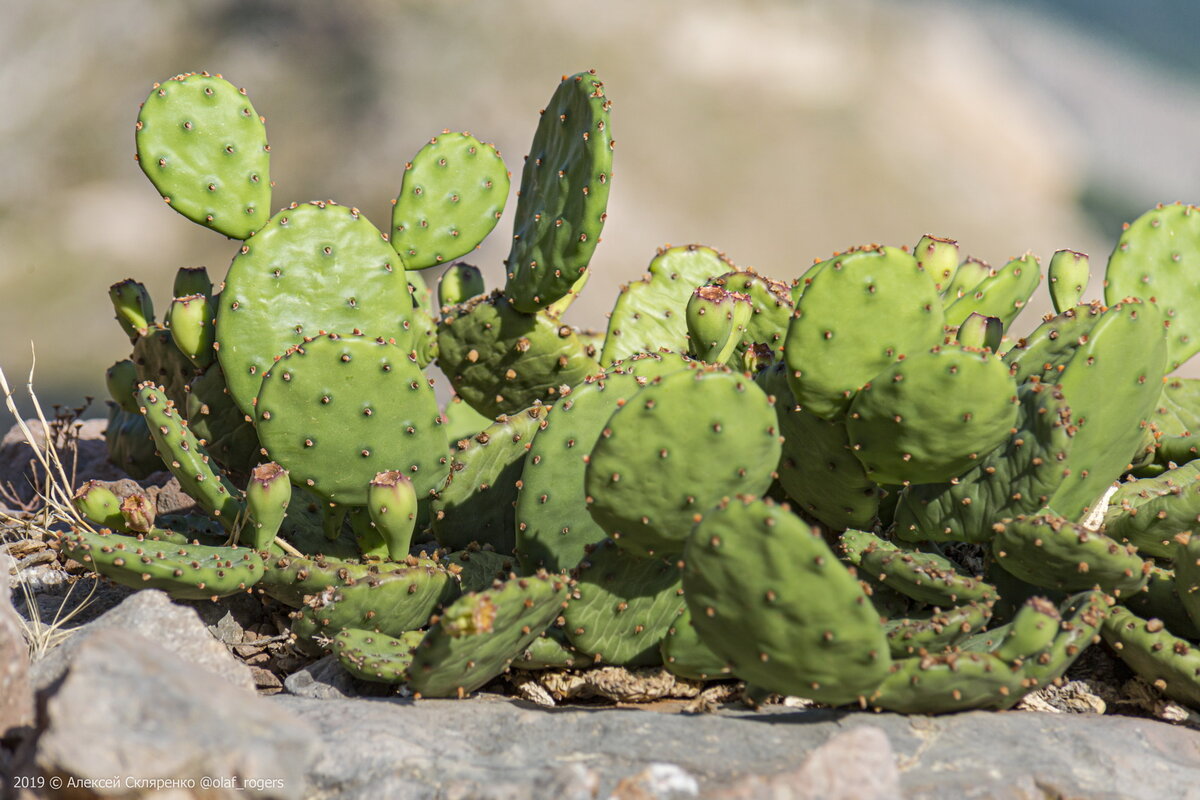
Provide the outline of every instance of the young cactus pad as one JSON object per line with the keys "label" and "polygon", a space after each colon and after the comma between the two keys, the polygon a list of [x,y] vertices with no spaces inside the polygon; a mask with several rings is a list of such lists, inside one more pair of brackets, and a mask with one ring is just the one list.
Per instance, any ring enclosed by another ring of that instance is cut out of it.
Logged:
{"label": "young cactus pad", "polygon": [[411,480],[418,497],[425,497],[442,483],[448,468],[448,445],[432,386],[411,355],[393,344],[360,336],[341,337],[331,334],[302,344],[280,359],[264,377],[256,408],[257,429],[267,454],[290,472],[293,482],[306,487],[333,504],[365,505],[368,501],[368,485],[378,473],[394,469],[402,470]]}
{"label": "young cactus pad", "polygon": [[510,185],[509,174],[501,156],[492,145],[481,142],[470,134],[445,131],[428,142],[406,166],[402,186],[395,202],[392,218],[392,242],[406,269],[419,270],[447,263],[474,250],[497,224],[507,200]]}
{"label": "young cactus pad", "polygon": [[141,109],[136,126],[137,156],[140,167],[172,208],[191,220],[235,239],[247,239],[264,225],[270,214],[271,185],[269,174],[269,151],[264,124],[244,92],[220,77],[203,73],[180,75],[154,87]]}
{"label": "young cactus pad", "polygon": [[590,71],[564,78],[542,114],[524,169],[514,223],[514,241],[507,260],[508,276],[506,291],[516,309],[532,314],[567,295],[586,269],[604,226],[612,172],[613,143],[609,114],[610,102],[605,95],[603,83]]}

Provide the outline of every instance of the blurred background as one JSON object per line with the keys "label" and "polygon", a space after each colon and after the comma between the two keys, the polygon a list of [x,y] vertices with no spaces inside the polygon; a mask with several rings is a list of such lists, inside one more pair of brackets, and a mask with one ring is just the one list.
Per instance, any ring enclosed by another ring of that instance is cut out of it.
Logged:
{"label": "blurred background", "polygon": [[[958,239],[965,252],[995,263],[1031,250],[1046,262],[1056,248],[1082,249],[1101,271],[1122,224],[1158,202],[1200,201],[1200,52],[1195,46],[1200,7],[1172,0],[1085,0],[742,0],[610,0],[588,4],[534,0],[207,0],[202,3],[153,0],[0,0],[0,186],[0,360],[11,382],[23,385],[36,347],[35,385],[42,401],[75,404],[86,394],[98,396],[92,413],[103,413],[103,370],[130,350],[112,315],[106,287],[129,276],[145,281],[164,310],[176,268],[204,264],[219,281],[237,247],[167,209],[133,160],[135,115],[153,83],[185,71],[216,71],[247,91],[266,123],[272,148],[273,205],[324,198],[355,206],[385,230],[405,161],[442,128],[470,131],[500,148],[517,182],[539,113],[563,74],[595,67],[613,101],[616,158],[608,224],[593,264],[593,279],[569,321],[602,329],[619,285],[640,276],[658,245],[700,242],[724,250],[733,261],[787,281],[833,250],[870,242],[912,246],[926,232]],[[501,285],[514,202],[496,232],[473,257],[493,286]],[[1049,305],[1044,288],[1015,328],[1029,330]]]}

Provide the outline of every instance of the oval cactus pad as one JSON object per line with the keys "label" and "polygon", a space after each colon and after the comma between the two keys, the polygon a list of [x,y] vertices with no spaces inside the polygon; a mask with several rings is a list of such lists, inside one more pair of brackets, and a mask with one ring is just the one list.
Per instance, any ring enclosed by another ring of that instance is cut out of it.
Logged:
{"label": "oval cactus pad", "polygon": [[585,72],[564,78],[543,113],[524,167],[514,225],[514,241],[507,261],[508,279],[506,291],[516,309],[531,314],[567,295],[590,261],[605,221],[612,169],[612,141],[609,113],[610,101],[606,98],[603,84],[593,73]]}
{"label": "oval cactus pad", "polygon": [[380,471],[399,470],[410,478],[419,497],[424,497],[440,486],[448,470],[448,444],[432,386],[411,355],[395,345],[366,337],[329,335],[297,345],[265,375],[256,408],[256,426],[268,456],[289,471],[293,481],[332,502],[365,506],[370,482]]}
{"label": "oval cactus pad", "polygon": [[884,370],[860,391],[852,404],[846,425],[852,448],[869,475],[880,484],[929,483],[949,480],[970,468],[1007,439],[1017,419],[1017,387],[1004,362],[987,351],[966,349],[948,345],[917,354]]}
{"label": "oval cactus pad", "polygon": [[406,166],[401,189],[395,201],[392,219],[392,243],[407,269],[419,270],[447,263],[474,250],[493,229],[502,215],[510,186],[509,173],[499,153],[492,145],[481,142],[470,134],[445,131],[428,142]]}
{"label": "oval cactus pad", "polygon": [[393,338],[405,351],[410,350],[412,303],[403,265],[381,233],[356,210],[333,203],[319,202],[294,205],[279,212],[253,239],[245,243],[231,264],[217,313],[218,356],[232,395],[244,414],[254,416],[253,402],[265,373],[279,356],[308,336],[313,337],[329,332],[349,334],[359,331],[374,337]]}
{"label": "oval cactus pad", "polygon": [[665,556],[680,553],[693,524],[722,499],[739,494],[761,494],[771,485],[781,446],[774,406],[765,393],[746,376],[715,368],[680,371],[654,380],[612,415],[593,448],[584,480],[593,519],[623,547],[637,554]]}
{"label": "oval cactus pad", "polygon": [[155,86],[141,108],[136,127],[137,158],[141,168],[169,204],[183,216],[232,238],[245,240],[264,225],[270,214],[269,148],[263,119],[257,114],[244,92],[220,77],[203,73],[181,75]]}
{"label": "oval cactus pad", "polygon": [[797,303],[785,341],[785,359],[789,372],[789,382],[797,401],[803,409],[828,420],[842,415],[859,389],[894,361],[937,345],[943,338],[943,311],[935,283],[912,256],[894,247],[855,250],[834,258],[814,276]]}

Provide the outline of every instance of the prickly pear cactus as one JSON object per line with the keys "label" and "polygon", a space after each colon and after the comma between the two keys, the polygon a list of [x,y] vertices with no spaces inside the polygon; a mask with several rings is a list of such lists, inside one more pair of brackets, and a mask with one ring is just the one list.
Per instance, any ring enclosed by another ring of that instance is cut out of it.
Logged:
{"label": "prickly pear cactus", "polygon": [[785,359],[794,396],[802,409],[828,420],[845,414],[855,394],[895,361],[925,351],[941,343],[943,335],[942,308],[933,279],[920,268],[912,256],[897,249],[883,247],[853,251],[837,257],[818,271],[799,299],[785,341]]}
{"label": "prickly pear cactus", "polygon": [[613,141],[609,113],[611,103],[605,95],[604,86],[592,71],[564,77],[542,115],[523,172],[514,223],[514,242],[507,260],[508,279],[505,291],[517,310],[533,314],[567,295],[588,265],[604,224],[611,181]]}
{"label": "prickly pear cactus", "polygon": [[438,488],[431,504],[431,526],[440,546],[452,549],[465,548],[473,542],[490,545],[499,553],[510,554],[515,550],[515,508],[525,461],[549,411],[547,406],[535,405],[510,417],[504,416],[470,439],[460,441],[444,484]]}
{"label": "prickly pear cactus", "polygon": [[264,561],[250,548],[174,544],[104,531],[97,533],[79,527],[61,538],[64,555],[92,567],[115,583],[134,588],[159,588],[180,599],[213,599],[245,591],[258,582],[264,575]]}
{"label": "prickly pear cactus", "polygon": [[684,555],[684,595],[695,626],[705,644],[729,663],[734,675],[776,693],[801,696],[833,703],[848,703],[869,695],[887,675],[891,660],[885,633],[876,611],[856,579],[841,564],[820,535],[784,507],[743,497],[726,501],[706,515],[690,535]]}
{"label": "prickly pear cactus", "polygon": [[448,606],[431,625],[429,632],[415,649],[409,672],[409,686],[418,696],[429,697],[465,696],[497,676],[528,648],[551,623],[560,612],[566,591],[565,579],[542,575],[514,577],[487,590],[465,595]]}
{"label": "prickly pear cactus", "polygon": [[433,389],[411,355],[392,343],[360,336],[339,336],[331,334],[301,344],[275,363],[264,377],[254,410],[257,429],[267,455],[290,472],[293,480],[334,504],[366,505],[370,481],[380,472],[399,469],[411,479],[420,498],[439,488],[448,470],[447,442]]}
{"label": "prickly pear cactus", "polygon": [[395,341],[406,352],[412,349],[413,339],[410,323],[412,303],[402,263],[382,234],[357,210],[325,201],[285,207],[243,246],[231,265],[219,302],[217,320],[218,357],[233,398],[244,414],[255,416],[254,402],[265,374],[278,357],[307,338],[332,333],[348,336],[358,333]]}
{"label": "prickly pear cactus", "polygon": [[685,306],[693,291],[707,282],[736,268],[724,255],[709,247],[695,244],[661,249],[650,263],[646,276],[623,287],[610,316],[600,362],[606,366],[641,352],[654,353],[663,348],[676,352],[686,352],[688,344]]}
{"label": "prickly pear cactus", "polygon": [[406,269],[418,270],[448,263],[474,250],[498,223],[507,200],[510,184],[509,173],[499,153],[492,145],[481,142],[469,133],[453,133],[447,130],[432,138],[405,166],[403,182],[393,207],[391,240]]}
{"label": "prickly pear cactus", "polygon": [[496,293],[489,297],[478,297],[448,312],[439,326],[438,342],[439,350],[438,364],[449,378],[456,393],[483,415],[494,418],[502,414],[514,414],[538,402],[549,403],[556,401],[563,386],[573,386],[600,369],[574,331],[547,314],[525,314],[515,309],[506,296]]}
{"label": "prickly pear cactus", "polygon": [[593,520],[586,503],[585,474],[592,448],[612,414],[639,390],[642,384],[635,376],[617,372],[596,376],[579,385],[554,405],[532,444],[521,471],[515,509],[515,546],[523,568],[527,573],[541,567],[552,573],[573,569],[584,555],[585,548],[607,537],[607,532]]}
{"label": "prickly pear cactus", "polygon": [[1200,267],[1200,213],[1194,206],[1178,204],[1160,205],[1148,211],[1126,227],[1109,259],[1105,277],[1105,303],[1114,306],[1130,296],[1158,306],[1171,325],[1167,338],[1167,371],[1172,371],[1200,350],[1200,303],[1196,302],[1193,276]]}
{"label": "prickly pear cactus", "polygon": [[269,172],[269,153],[264,122],[254,109],[244,91],[215,74],[183,74],[155,86],[141,108],[137,122],[137,159],[141,168],[172,208],[191,220],[235,239],[248,239],[266,223],[271,207],[271,184]]}
{"label": "prickly pear cactus", "polygon": [[623,547],[636,554],[665,556],[680,552],[693,525],[714,505],[737,494],[763,494],[770,485],[780,453],[778,423],[771,400],[745,376],[711,367],[674,373],[650,382],[628,403],[612,415],[593,448],[584,479],[592,518]]}
{"label": "prickly pear cactus", "polygon": [[593,657],[596,662],[624,666],[652,665],[660,662],[659,645],[674,620],[684,607],[679,567],[670,561],[633,555],[607,541],[590,548],[574,573],[575,582],[563,615],[565,622],[564,631],[571,644],[579,651]]}
{"label": "prickly pear cactus", "polygon": [[869,477],[881,484],[920,484],[944,481],[959,475],[1004,442],[1017,418],[1016,385],[1001,360],[988,352],[946,345],[908,355],[907,359],[887,367],[860,390],[850,406],[846,425],[852,452],[862,461]]}

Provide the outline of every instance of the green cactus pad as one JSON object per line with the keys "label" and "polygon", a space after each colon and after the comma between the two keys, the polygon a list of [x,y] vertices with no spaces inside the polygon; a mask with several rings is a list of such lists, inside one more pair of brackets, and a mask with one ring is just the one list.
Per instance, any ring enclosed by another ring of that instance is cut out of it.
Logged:
{"label": "green cactus pad", "polygon": [[245,414],[254,416],[253,404],[264,376],[275,360],[304,338],[332,332],[347,335],[359,330],[369,336],[395,340],[406,353],[413,345],[411,300],[403,266],[384,236],[357,210],[326,201],[291,206],[277,213],[255,237],[244,244],[232,263],[218,305],[217,326],[218,356],[234,400]]}
{"label": "green cactus pad", "polygon": [[481,271],[476,267],[464,262],[458,262],[451,265],[440,277],[437,286],[438,305],[443,308],[465,303],[473,298],[486,293],[486,287]]}
{"label": "green cactus pad", "polygon": [[846,425],[852,450],[876,482],[888,484],[916,484],[941,482],[962,474],[1006,440],[1017,418],[1016,385],[1001,360],[985,351],[973,351],[949,345],[910,355],[905,361],[892,364],[870,380],[854,398]]}
{"label": "green cactus pad", "polygon": [[850,702],[871,693],[886,675],[891,662],[885,634],[875,609],[858,582],[838,560],[821,536],[788,510],[767,501],[741,498],[723,503],[706,515],[689,537],[684,556],[683,588],[693,623],[705,644],[729,663],[735,675],[778,694],[796,695],[830,703]]}
{"label": "green cactus pad", "polygon": [[1127,609],[1118,606],[1113,608],[1101,628],[1101,635],[1123,661],[1144,679],[1168,697],[1192,708],[1200,709],[1200,650],[1192,643],[1171,634],[1159,619],[1144,620]]}
{"label": "green cactus pad", "polygon": [[998,708],[1026,694],[1032,687],[1025,684],[1025,675],[1018,665],[1013,665],[989,653],[964,652],[921,656],[895,661],[891,672],[868,699],[870,706],[877,709],[907,714],[934,714],[976,709]]}
{"label": "green cactus pad", "polygon": [[592,450],[584,481],[592,518],[623,547],[637,554],[667,556],[681,551],[692,526],[715,504],[737,494],[762,494],[770,487],[781,450],[778,422],[771,400],[747,377],[711,367],[674,373],[651,381],[635,398],[613,414]]}
{"label": "green cactus pad", "polygon": [[520,475],[520,489],[516,496],[515,517],[516,548],[522,567],[528,572],[541,567],[552,573],[573,569],[584,555],[584,548],[607,537],[607,532],[595,522],[588,511],[584,483],[587,464],[592,448],[611,415],[642,387],[637,377],[627,374],[610,373],[589,378],[555,404],[533,442]]}
{"label": "green cactus pad", "polygon": [[934,280],[935,286],[940,292],[949,287],[959,267],[959,250],[957,241],[926,234],[919,241],[912,251],[919,266]]}
{"label": "green cactus pad", "polygon": [[659,250],[642,279],[623,287],[610,316],[600,362],[606,366],[641,352],[656,353],[661,348],[684,353],[687,349],[687,326],[684,309],[693,291],[710,280],[737,268],[720,253],[709,247],[694,244]]}
{"label": "green cactus pad", "polygon": [[[1022,667],[1027,683],[1039,687],[1047,686],[1061,678],[1087,647],[1099,640],[1100,627],[1109,614],[1110,599],[1101,592],[1091,591],[1078,594],[1068,598],[1061,603],[1058,610],[1061,619],[1053,640],[1045,647],[1024,657]],[[1019,698],[1011,698],[1003,707],[1015,705]]]}
{"label": "green cactus pad", "polygon": [[1063,393],[1056,387],[1039,383],[1029,383],[1018,387],[1020,403],[1015,432],[1010,435],[1007,442],[953,482],[909,486],[901,494],[896,512],[895,536],[905,541],[953,541],[988,542],[994,534],[992,524],[998,519],[1036,512],[1045,506],[1063,480],[1063,466],[1072,445],[1075,430]]}
{"label": "green cactus pad", "polygon": [[1052,515],[1042,515],[1005,520],[995,525],[996,534],[992,542],[992,553],[1004,569],[1019,578],[1035,585],[1068,591],[1078,591],[1096,587],[1117,596],[1135,593],[1147,583],[1151,565],[1140,558],[1134,546],[1125,546],[1102,534]]}
{"label": "green cactus pad", "polygon": [[[962,298],[969,295],[980,283],[996,273],[986,261],[969,256],[959,264],[947,284],[941,281],[936,281],[944,284],[941,293],[944,307],[948,307]],[[935,270],[935,280],[943,274],[942,270]]]}
{"label": "green cactus pad", "polygon": [[1089,257],[1085,254],[1069,250],[1060,250],[1055,252],[1048,267],[1049,289],[1053,305],[1057,313],[1061,313],[1079,304],[1087,287],[1090,276]]}
{"label": "green cactus pad", "polygon": [[480,413],[493,419],[501,414],[514,414],[538,402],[550,403],[556,401],[563,386],[571,387],[600,369],[572,329],[545,314],[526,314],[516,310],[501,293],[480,297],[449,311],[438,328],[439,365],[450,380],[455,392]]}
{"label": "green cactus pad", "polygon": [[785,357],[792,391],[802,409],[829,420],[845,413],[857,391],[895,361],[928,350],[943,341],[943,317],[941,304],[933,279],[919,268],[914,257],[895,248],[859,249],[837,257],[816,274],[798,302],[785,341]]}
{"label": "green cactus pad", "polygon": [[565,579],[542,575],[512,578],[488,590],[464,595],[446,608],[417,647],[409,671],[409,686],[418,695],[426,697],[461,697],[479,688],[497,676],[528,648],[559,614],[567,591]]}
{"label": "green cactus pad", "polygon": [[1158,405],[1149,420],[1159,435],[1156,440],[1155,464],[1164,466],[1172,462],[1182,464],[1200,457],[1200,379],[1172,376],[1165,379]]}
{"label": "green cactus pad", "polygon": [[890,620],[884,625],[891,654],[895,659],[928,653],[939,653],[947,650],[983,628],[990,620],[993,612],[987,603],[967,603],[944,610],[937,607],[908,617]]}
{"label": "green cactus pad", "polygon": [[454,599],[459,593],[458,584],[451,573],[435,560],[411,557],[404,562],[384,564],[370,568],[356,579],[342,581],[340,586],[330,586],[305,598],[302,613],[314,621],[317,629],[329,636],[346,629],[367,630],[393,636],[424,627],[438,608]]}
{"label": "green cactus pad", "polygon": [[629,554],[608,540],[590,548],[574,573],[575,583],[564,612],[566,636],[573,646],[599,663],[631,667],[657,664],[660,660],[659,644],[684,606],[678,565],[662,560]]}
{"label": "green cactus pad", "polygon": [[249,548],[176,544],[103,531],[98,533],[83,529],[73,529],[71,533],[63,535],[61,541],[64,555],[91,567],[110,580],[121,585],[139,589],[148,588],[160,589],[179,599],[210,599],[246,591],[263,577],[265,570],[263,560]]}
{"label": "green cactus pad", "polygon": [[508,554],[514,552],[518,489],[527,455],[549,411],[547,406],[537,405],[508,417],[502,415],[499,420],[470,439],[460,441],[445,482],[437,491],[430,508],[432,530],[440,545],[452,549],[463,549],[473,542],[490,545],[499,553]]}
{"label": "green cactus pad", "polygon": [[842,549],[848,560],[870,577],[879,581],[888,587],[918,601],[946,608],[965,603],[994,601],[998,595],[996,587],[978,577],[960,574],[959,569],[953,562],[936,552],[925,552],[901,548],[870,532],[849,529],[840,536]]}
{"label": "green cactus pad", "polygon": [[1167,350],[1162,314],[1154,305],[1135,302],[1109,308],[1057,377],[1078,430],[1064,468],[1071,471],[1049,501],[1049,506],[1068,518],[1077,519],[1090,509],[1111,483],[1125,471],[1142,442],[1144,422],[1151,416],[1160,396]]}
{"label": "green cactus pad", "polygon": [[115,311],[115,318],[132,343],[137,341],[139,336],[143,336],[155,326],[155,320],[153,302],[144,284],[132,279],[126,279],[110,286],[109,295]]}
{"label": "green cactus pad", "polygon": [[1105,302],[1112,306],[1131,296],[1157,304],[1171,325],[1167,335],[1167,372],[1172,371],[1200,350],[1200,308],[1195,301],[1195,273],[1200,267],[1200,214],[1195,206],[1176,204],[1150,209],[1125,229],[1109,259],[1105,276]]}
{"label": "green cactus pad", "polygon": [[269,151],[263,119],[257,114],[244,92],[217,75],[201,74],[180,75],[155,86],[141,108],[136,125],[137,159],[141,168],[172,208],[191,220],[234,239],[247,239],[262,227],[271,213],[271,185],[269,173]]}
{"label": "green cactus pad", "polygon": [[340,588],[369,579],[379,571],[378,565],[367,565],[318,555],[312,558],[274,555],[266,561],[266,575],[256,588],[276,600],[290,607],[299,608],[304,605],[304,597],[318,594],[330,587]]}
{"label": "green cactus pad", "polygon": [[407,669],[411,664],[413,651],[425,635],[423,631],[409,631],[396,638],[369,631],[348,629],[333,636],[332,647],[340,665],[353,676],[362,680],[392,684],[404,683],[407,679]]}
{"label": "green cactus pad", "polygon": [[736,357],[738,349],[747,338],[747,326],[755,311],[748,295],[728,291],[716,285],[708,284],[695,290],[687,302],[685,316],[688,326],[689,354],[698,359],[712,363],[725,363]]}
{"label": "green cactus pad", "polygon": [[233,530],[245,509],[241,491],[212,463],[206,451],[175,407],[162,390],[151,383],[139,385],[138,396],[140,408],[157,448],[169,470],[178,480],[182,488],[206,511],[216,517],[227,530]]}
{"label": "green cactus pad", "polygon": [[1107,535],[1119,541],[1127,541],[1135,545],[1141,553],[1161,558],[1173,558],[1176,552],[1174,538],[1178,533],[1200,529],[1200,462],[1192,462],[1154,477],[1130,481],[1122,484],[1109,499],[1109,505],[1104,517],[1104,530]]}
{"label": "green cactus pad", "polygon": [[395,201],[392,218],[392,243],[407,270],[419,270],[447,263],[474,250],[493,229],[502,215],[510,187],[509,172],[495,147],[480,141],[468,133],[443,132],[428,142],[406,166],[401,189]]}
{"label": "green cactus pad", "polygon": [[591,71],[564,78],[543,113],[524,166],[514,222],[514,241],[506,263],[509,274],[505,292],[518,310],[531,314],[566,296],[586,268],[598,241],[604,224],[612,174],[613,139],[609,117],[610,101],[606,98],[603,83]]}
{"label": "green cactus pad", "polygon": [[333,504],[366,505],[369,482],[381,471],[402,470],[413,482],[418,498],[423,498],[442,484],[448,469],[447,444],[432,386],[411,356],[393,344],[358,336],[340,337],[332,334],[305,343],[278,361],[264,378],[255,411],[257,428],[268,457],[284,466],[297,484],[304,486]]}
{"label": "green cactus pad", "polygon": [[774,396],[780,431],[784,438],[778,470],[780,486],[795,503],[818,520],[836,530],[871,527],[878,511],[881,493],[880,486],[870,479],[861,463],[852,453],[845,425],[840,421],[827,421],[799,408],[788,384],[786,366],[776,364],[758,374],[756,381],[770,396]]}
{"label": "green cactus pad", "polygon": [[1037,259],[1030,252],[1021,257],[1013,259],[1001,269],[993,271],[969,291],[945,307],[945,324],[952,327],[958,327],[973,313],[1000,318],[1006,330],[1023,309],[1041,281],[1041,270]]}

